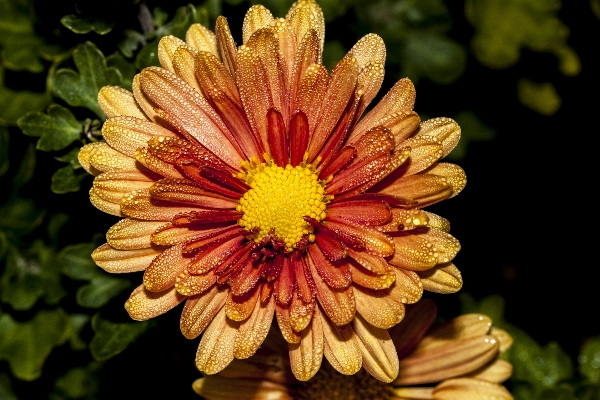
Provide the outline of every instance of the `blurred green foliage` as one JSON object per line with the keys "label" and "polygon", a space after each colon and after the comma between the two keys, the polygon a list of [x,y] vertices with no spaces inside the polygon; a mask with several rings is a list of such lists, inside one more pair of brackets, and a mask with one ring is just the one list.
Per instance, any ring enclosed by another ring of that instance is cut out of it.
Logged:
{"label": "blurred green foliage", "polygon": [[[187,28],[194,22],[212,27],[221,11],[241,12],[252,4],[264,4],[277,16],[284,16],[294,0],[207,0],[198,4],[152,1],[94,1],[64,0],[52,7],[63,11],[62,15],[43,15],[43,3],[30,0],[0,0],[0,179],[3,186],[0,207],[0,361],[0,399],[14,399],[21,381],[42,381],[46,375],[53,385],[40,384],[40,398],[61,399],[94,398],[102,383],[101,375],[111,368],[112,358],[123,352],[153,326],[152,322],[124,322],[123,300],[133,285],[131,278],[109,275],[95,265],[89,255],[103,241],[97,233],[107,230],[93,218],[84,231],[88,236],[66,231],[71,210],[87,204],[86,174],[76,158],[83,144],[102,140],[101,125],[105,117],[97,102],[97,93],[103,85],[117,85],[131,90],[132,77],[144,67],[158,64],[158,39],[168,34],[184,39]],[[471,25],[461,29],[473,31],[467,40],[455,34],[456,18],[448,0],[319,0],[328,26],[324,63],[330,71],[361,35],[372,31],[383,37],[388,50],[386,68],[392,81],[408,75],[416,84],[449,86],[459,98],[463,82],[476,79],[467,73],[471,68],[512,69],[512,91],[521,104],[546,117],[555,114],[562,104],[561,94],[554,82],[524,73],[517,68],[524,49],[556,56],[558,71],[566,76],[576,76],[582,67],[578,55],[568,44],[568,28],[558,17],[560,1],[528,0],[465,0],[464,17]],[[554,342],[542,347],[521,330],[504,321],[502,298],[490,297],[479,303],[463,296],[464,312],[477,311],[487,313],[516,340],[507,357],[515,366],[513,385],[516,399],[600,399],[600,338],[590,339],[582,348],[576,366]],[[454,117],[462,127],[463,139],[449,157],[457,161],[467,156],[469,142],[488,141],[499,134],[494,126],[471,108],[478,99],[470,99],[471,103],[459,102]],[[42,369],[53,352],[63,358],[67,370]],[[590,0],[590,8],[600,19],[600,1]],[[238,39],[241,27],[231,25],[234,36]],[[51,204],[65,202],[63,209]]]}

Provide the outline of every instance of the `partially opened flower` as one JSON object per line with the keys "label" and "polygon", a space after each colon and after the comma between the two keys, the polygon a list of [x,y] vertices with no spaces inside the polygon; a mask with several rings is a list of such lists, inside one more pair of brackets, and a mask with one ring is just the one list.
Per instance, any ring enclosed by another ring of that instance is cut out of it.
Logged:
{"label": "partially opened flower", "polygon": [[125,306],[132,318],[142,320],[160,315],[185,300],[180,326],[185,337],[194,338],[203,333],[196,358],[197,368],[212,375],[226,367],[234,358],[243,359],[254,354],[267,335],[274,316],[287,343],[294,375],[306,381],[318,371],[323,355],[342,373],[353,374],[363,366],[380,380],[391,381],[397,376],[398,360],[387,330],[402,320],[406,304],[418,301],[424,289],[445,293],[457,291],[462,285],[460,273],[451,262],[459,249],[459,242],[448,234],[448,221],[421,208],[456,195],[465,185],[465,173],[456,165],[437,162],[456,145],[461,131],[454,121],[442,117],[421,123],[413,109],[415,90],[409,79],[401,79],[373,109],[362,116],[382,84],[385,49],[380,37],[370,34],[361,39],[329,74],[321,63],[325,26],[321,10],[313,0],[295,2],[285,19],[275,19],[265,7],[255,5],[247,12],[243,27],[243,46],[236,47],[225,18],[217,19],[216,34],[197,24],[190,27],[184,42],[172,36],[161,39],[158,53],[162,68],[148,67],[133,79],[133,93],[116,87],[104,87],[98,99],[108,118],[102,130],[106,142],[87,145],[80,152],[80,163],[96,177],[89,195],[94,206],[110,214],[125,217],[107,232],[107,243],[93,252],[93,259],[105,270],[115,273],[144,271],[143,284],[134,291]]}
{"label": "partially opened flower", "polygon": [[391,329],[391,335],[400,357],[400,367],[398,377],[390,384],[380,382],[362,371],[350,377],[339,374],[329,366],[323,366],[313,379],[307,382],[298,382],[289,372],[289,362],[277,344],[276,335],[271,334],[255,355],[247,360],[235,360],[225,369],[217,375],[200,378],[193,383],[193,390],[208,400],[317,400],[321,399],[334,400],[372,399],[385,400],[513,400],[512,395],[500,384],[512,376],[512,364],[498,357],[512,345],[512,338],[503,330],[493,327],[489,318],[480,314],[467,314],[430,328],[436,314],[435,302],[424,300],[407,308],[406,321]]}

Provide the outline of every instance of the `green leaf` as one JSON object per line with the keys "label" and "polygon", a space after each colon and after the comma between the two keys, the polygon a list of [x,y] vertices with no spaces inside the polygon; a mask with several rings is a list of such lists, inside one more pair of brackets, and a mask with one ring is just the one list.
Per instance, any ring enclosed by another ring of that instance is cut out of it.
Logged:
{"label": "green leaf", "polygon": [[29,249],[22,253],[13,246],[9,246],[5,269],[0,280],[1,293],[0,298],[3,302],[8,303],[16,310],[29,310],[42,296],[47,304],[57,304],[66,294],[60,282],[60,270],[56,262],[53,250],[38,239]]}
{"label": "green leaf", "polygon": [[69,341],[71,348],[76,351],[83,350],[87,348],[87,343],[80,338],[80,333],[83,328],[90,320],[90,316],[85,314],[72,314],[68,316],[71,328],[71,332],[70,336]]}
{"label": "green leaf", "polygon": [[59,157],[54,157],[59,161],[69,163],[70,167],[75,170],[81,168],[81,166],[78,159],[78,155],[80,150],[80,148],[73,148],[67,153]]}
{"label": "green leaf", "polygon": [[122,76],[122,87],[130,91],[132,87],[132,82],[134,77],[138,71],[133,63],[127,60],[119,54],[114,54],[106,58],[107,64],[109,67],[113,67],[117,68],[120,72]]}
{"label": "green leaf", "polygon": [[589,380],[594,383],[600,383],[600,336],[595,338],[590,339],[585,342],[581,349],[578,357],[579,367],[579,372]]}
{"label": "green leaf", "polygon": [[79,280],[90,280],[99,273],[99,268],[91,258],[91,253],[96,249],[97,245],[94,243],[81,243],[67,246],[60,251],[57,256],[57,264],[59,264],[63,273],[72,279]]}
{"label": "green leaf", "polygon": [[92,319],[92,327],[95,332],[95,334],[89,345],[92,355],[95,359],[100,361],[109,359],[125,350],[129,344],[136,340],[140,336],[148,329],[150,325],[148,321],[139,322],[115,323],[104,319],[97,314]]}
{"label": "green leaf", "polygon": [[49,102],[48,96],[44,93],[37,93],[25,90],[14,91],[5,87],[3,83],[4,81],[4,72],[2,68],[0,68],[0,126],[10,124],[15,124],[19,118],[28,112],[35,111],[41,111],[45,109]]}
{"label": "green leaf", "polygon": [[9,155],[9,133],[8,129],[4,128],[5,127],[0,126],[0,177],[4,175],[8,170],[10,164]]}
{"label": "green leaf", "polygon": [[111,299],[130,286],[130,281],[121,278],[117,278],[107,274],[103,273],[93,277],[90,283],[79,288],[76,295],[77,304],[83,307],[90,308],[99,308],[108,303]]}
{"label": "green leaf", "polygon": [[137,31],[129,29],[126,29],[124,32],[125,38],[117,45],[120,51],[125,57],[129,58],[133,58],[136,50],[142,45],[146,43],[146,39],[143,34]]}
{"label": "green leaf", "polygon": [[22,117],[17,122],[18,126],[22,129],[24,134],[35,137],[39,137],[36,148],[43,151],[55,151],[64,149],[79,138],[81,133],[81,125],[69,110],[58,105],[54,104],[49,107],[46,114],[38,112],[29,113]]}
{"label": "green leaf", "polygon": [[112,29],[116,22],[110,22],[105,20],[101,18],[84,18],[71,14],[61,18],[61,23],[66,27],[75,33],[80,34],[86,34],[93,31],[101,35],[109,33]]}
{"label": "green leaf", "polygon": [[65,374],[56,380],[55,385],[55,391],[57,391],[70,399],[91,398],[95,398],[94,394],[98,391],[98,386],[99,382],[95,372],[99,369],[99,363],[93,361],[91,364],[85,367],[76,367],[71,369]]}
{"label": "green leaf", "polygon": [[403,50],[403,75],[408,76],[415,81],[423,77],[427,78],[434,82],[444,84],[450,84],[463,74],[466,66],[466,51],[464,47],[458,43],[442,35],[435,32],[425,31],[411,31],[406,38],[405,46]]}
{"label": "green leaf", "polygon": [[8,314],[0,315],[0,359],[8,361],[12,373],[19,379],[29,381],[35,380],[41,376],[42,368],[44,362],[54,347],[66,342],[70,333],[70,328],[68,316],[62,309],[43,310],[38,313],[29,321],[23,323],[17,322]]}
{"label": "green leaf", "polygon": [[449,160],[457,161],[465,157],[467,152],[468,145],[472,142],[489,141],[495,136],[495,131],[486,125],[470,110],[465,110],[456,115],[454,118],[461,128],[461,137],[458,144],[448,156]]}
{"label": "green leaf", "polygon": [[12,390],[11,384],[9,376],[3,373],[0,373],[0,399],[7,400],[18,400],[13,391]]}
{"label": "green leaf", "polygon": [[35,201],[28,199],[14,196],[0,207],[0,229],[14,232],[18,236],[23,235],[30,232],[42,223],[46,211],[37,208]]}
{"label": "green leaf", "polygon": [[541,83],[540,84],[524,79],[518,81],[517,89],[519,101],[525,106],[543,115],[550,116],[555,114],[561,106],[562,101],[553,84],[549,82]]}
{"label": "green leaf", "polygon": [[567,46],[568,29],[557,16],[561,6],[559,0],[542,1],[516,0],[509,2],[502,0],[467,0],[465,6],[465,15],[476,31],[471,44],[475,56],[480,63],[491,68],[507,68],[517,63],[523,48],[527,48],[537,52],[554,52],[558,48]]}
{"label": "green leaf", "polygon": [[61,69],[57,71],[51,79],[53,91],[57,96],[66,101],[69,105],[85,107],[91,110],[101,119],[105,117],[97,102],[97,96],[99,91],[103,86],[110,85],[120,85],[122,81],[121,73],[114,67],[107,67],[106,61],[101,51],[91,42],[86,42],[76,47],[73,53],[73,59],[78,71],[78,73],[70,69]]}
{"label": "green leaf", "polygon": [[80,190],[80,182],[88,175],[85,173],[75,173],[72,166],[69,165],[61,168],[56,171],[53,175],[51,179],[51,189],[54,193],[58,194],[62,194],[70,192],[76,192]]}

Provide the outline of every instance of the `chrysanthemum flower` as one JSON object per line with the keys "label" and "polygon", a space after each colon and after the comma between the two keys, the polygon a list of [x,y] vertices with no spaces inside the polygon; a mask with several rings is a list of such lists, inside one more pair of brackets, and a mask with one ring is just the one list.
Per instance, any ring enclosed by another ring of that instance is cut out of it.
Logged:
{"label": "chrysanthemum flower", "polygon": [[389,330],[400,357],[400,368],[398,376],[391,385],[379,381],[362,371],[351,377],[341,375],[329,367],[323,367],[309,382],[298,382],[289,372],[289,363],[277,341],[276,335],[271,334],[256,355],[247,360],[235,360],[219,374],[198,379],[193,384],[193,390],[208,400],[318,400],[322,399],[333,400],[373,399],[384,400],[480,400],[484,399],[513,400],[511,394],[500,384],[512,376],[512,364],[498,357],[512,345],[512,339],[506,331],[493,327],[490,318],[481,314],[467,314],[430,328],[436,314],[435,302],[423,300],[417,304],[407,307],[406,321]]}
{"label": "chrysanthemum flower", "polygon": [[267,335],[274,316],[289,347],[292,370],[297,378],[307,380],[319,370],[323,354],[340,373],[353,374],[363,366],[380,380],[391,381],[397,376],[398,360],[387,330],[402,320],[406,304],[418,301],[424,289],[445,293],[457,291],[462,285],[460,273],[451,262],[459,249],[459,242],[448,234],[448,221],[421,208],[456,195],[465,186],[465,173],[456,165],[437,162],[455,146],[461,133],[456,122],[442,117],[422,122],[413,109],[415,90],[409,79],[401,79],[378,104],[362,116],[382,84],[385,49],[381,38],[371,33],[360,40],[329,74],[321,63],[324,34],[323,13],[314,0],[301,0],[293,5],[285,19],[276,19],[262,5],[250,8],[243,23],[243,45],[236,47],[225,18],[217,19],[215,34],[197,23],[188,30],[185,42],[171,36],[160,40],[158,56],[162,67],[148,67],[134,78],[132,93],[117,87],[103,87],[98,100],[108,118],[102,130],[105,141],[83,146],[79,162],[96,177],[90,193],[91,202],[102,211],[125,218],[108,230],[106,243],[91,255],[99,266],[112,273],[144,271],[143,284],[133,291],[125,306],[132,319],[143,320],[162,314],[185,300],[180,327],[187,339],[203,334],[196,357],[197,368],[209,374],[218,373],[235,358],[242,359],[254,354]]}

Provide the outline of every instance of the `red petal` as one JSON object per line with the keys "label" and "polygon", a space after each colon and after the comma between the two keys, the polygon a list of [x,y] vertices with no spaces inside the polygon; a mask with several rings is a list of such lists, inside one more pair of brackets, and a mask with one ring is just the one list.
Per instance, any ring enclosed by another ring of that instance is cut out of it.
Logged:
{"label": "red petal", "polygon": [[290,124],[290,164],[295,167],[301,163],[308,146],[309,132],[309,127],[307,117],[302,111],[299,111],[294,114]]}
{"label": "red petal", "polygon": [[313,278],[308,270],[305,257],[298,251],[296,251],[292,254],[291,259],[292,267],[294,268],[299,297],[306,303],[311,302],[315,295],[315,291]]}
{"label": "red petal", "polygon": [[230,277],[228,281],[234,296],[241,296],[253,289],[258,282],[262,273],[262,261],[257,261],[246,264],[236,275]]}
{"label": "red petal", "polygon": [[287,165],[288,157],[287,141],[285,127],[283,118],[280,112],[273,108],[270,108],[267,115],[268,125],[268,140],[271,152],[276,164],[283,167]]}
{"label": "red petal", "polygon": [[333,202],[327,206],[327,215],[326,220],[336,221],[341,222],[345,221],[368,226],[375,226],[385,224],[391,220],[391,213],[390,208],[385,202],[374,200],[353,200],[351,197],[349,200]]}
{"label": "red petal", "polygon": [[321,250],[328,259],[333,262],[338,261],[346,257],[347,253],[345,248],[341,242],[336,238],[329,235],[323,234],[323,232],[318,233],[320,234],[315,235],[316,243]]}
{"label": "red petal", "polygon": [[188,268],[188,271],[193,274],[202,274],[213,269],[222,264],[227,260],[227,258],[236,252],[241,244],[246,239],[243,237],[235,237],[228,241],[221,242],[219,241],[201,250],[191,261]]}
{"label": "red petal", "polygon": [[290,257],[287,256],[283,258],[281,271],[279,277],[275,283],[275,291],[277,298],[277,303],[283,306],[287,306],[291,300],[293,292],[295,285],[295,276],[294,271],[291,264]]}
{"label": "red petal", "polygon": [[308,257],[308,262],[313,263],[321,278],[332,288],[341,289],[347,288],[352,282],[350,270],[346,262],[339,265],[334,265],[327,259],[318,246],[312,245],[308,247],[310,257]]}
{"label": "red petal", "polygon": [[331,157],[322,164],[323,166],[319,174],[319,179],[323,180],[327,179],[334,174],[342,170],[347,164],[355,159],[357,154],[356,149],[352,146],[346,146],[338,152],[331,155]]}

